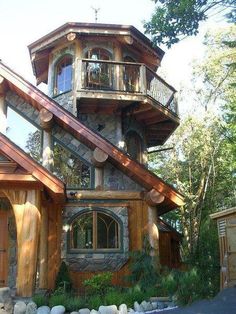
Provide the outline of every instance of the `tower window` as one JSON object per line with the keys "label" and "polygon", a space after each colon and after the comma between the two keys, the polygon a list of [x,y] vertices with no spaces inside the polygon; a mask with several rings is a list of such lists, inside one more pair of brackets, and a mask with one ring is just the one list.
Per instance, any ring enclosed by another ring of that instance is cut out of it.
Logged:
{"label": "tower window", "polygon": [[54,94],[57,95],[63,93],[72,89],[72,57],[68,55],[65,55],[57,64],[55,70],[55,83]]}

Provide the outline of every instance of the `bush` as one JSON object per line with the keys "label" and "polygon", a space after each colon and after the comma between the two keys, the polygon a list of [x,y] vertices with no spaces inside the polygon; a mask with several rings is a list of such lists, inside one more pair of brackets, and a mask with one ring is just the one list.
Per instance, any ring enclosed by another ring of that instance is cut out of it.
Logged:
{"label": "bush", "polygon": [[42,294],[37,294],[39,295],[35,295],[32,297],[32,301],[36,303],[37,307],[44,306],[44,305],[48,305],[48,297],[46,297],[46,296]]}
{"label": "bush", "polygon": [[102,305],[102,300],[100,296],[96,295],[92,296],[90,296],[87,302],[88,304],[88,308],[98,310],[99,306]]}
{"label": "bush", "polygon": [[58,288],[63,288],[64,292],[68,292],[71,291],[72,285],[72,283],[70,277],[68,268],[65,262],[63,261],[60,266],[59,270],[56,277],[55,283],[55,287],[56,291]]}
{"label": "bush", "polygon": [[108,291],[111,287],[112,285],[111,280],[112,282],[112,273],[110,272],[106,272],[104,273],[103,273],[95,275],[89,279],[85,280],[83,283],[88,293],[88,294],[93,295],[104,296]]}
{"label": "bush", "polygon": [[118,306],[123,303],[125,303],[125,293],[114,289],[114,290],[109,291],[104,297],[104,305],[112,305],[114,304]]}
{"label": "bush", "polygon": [[65,303],[65,307],[67,312],[71,312],[75,311],[78,312],[78,310],[86,306],[85,300],[82,299],[78,297],[73,297],[69,296],[71,297],[67,297]]}
{"label": "bush", "polygon": [[57,305],[62,305],[66,307],[66,304],[68,296],[65,294],[54,294],[56,295],[52,295],[49,300],[49,307],[51,307],[51,308]]}

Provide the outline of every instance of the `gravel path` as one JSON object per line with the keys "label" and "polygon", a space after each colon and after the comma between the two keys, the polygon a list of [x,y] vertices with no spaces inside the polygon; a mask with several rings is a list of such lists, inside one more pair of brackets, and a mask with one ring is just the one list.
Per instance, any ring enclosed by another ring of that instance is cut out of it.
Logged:
{"label": "gravel path", "polygon": [[154,312],[153,314],[188,314],[236,314],[236,287],[225,289],[217,295],[214,299],[210,300],[203,300],[195,302],[189,306],[161,312]]}

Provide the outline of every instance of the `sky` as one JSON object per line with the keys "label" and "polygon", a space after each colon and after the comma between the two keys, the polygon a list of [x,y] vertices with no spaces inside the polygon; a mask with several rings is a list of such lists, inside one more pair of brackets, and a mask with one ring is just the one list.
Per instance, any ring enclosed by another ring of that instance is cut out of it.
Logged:
{"label": "sky", "polygon": [[[69,0],[65,1],[59,0],[0,0],[0,59],[14,70],[35,85],[35,79],[33,75],[27,46],[48,33],[67,22],[95,22],[95,16],[93,8],[99,8],[98,18],[98,22],[103,23],[108,23],[132,25],[143,32],[143,21],[150,18],[155,6],[154,1],[148,0],[89,0],[85,1],[77,0]],[[200,31],[200,35],[196,37],[190,37],[180,43],[175,45],[168,51],[165,47],[166,54],[163,59],[160,71],[164,76],[166,80],[178,90],[184,85],[188,86],[190,79],[192,61],[203,56],[204,48],[202,44],[203,36],[207,28],[214,25],[205,24]]]}

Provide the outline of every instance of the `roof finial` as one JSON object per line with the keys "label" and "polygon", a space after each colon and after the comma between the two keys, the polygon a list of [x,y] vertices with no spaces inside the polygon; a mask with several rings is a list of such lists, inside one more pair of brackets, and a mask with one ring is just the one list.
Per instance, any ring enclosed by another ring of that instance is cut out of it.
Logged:
{"label": "roof finial", "polygon": [[95,15],[95,23],[97,23],[98,19],[98,13],[100,9],[101,8],[97,8],[91,7],[94,11]]}

